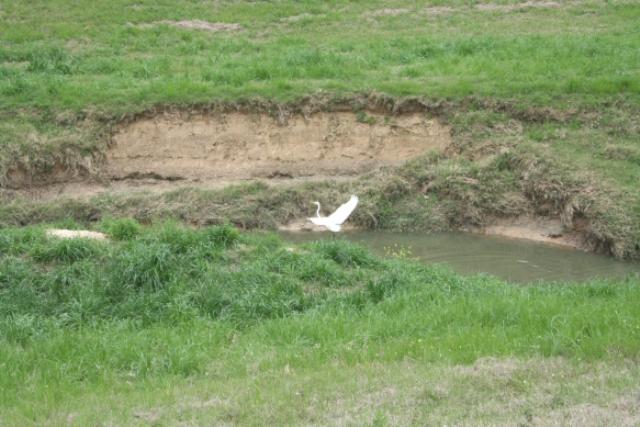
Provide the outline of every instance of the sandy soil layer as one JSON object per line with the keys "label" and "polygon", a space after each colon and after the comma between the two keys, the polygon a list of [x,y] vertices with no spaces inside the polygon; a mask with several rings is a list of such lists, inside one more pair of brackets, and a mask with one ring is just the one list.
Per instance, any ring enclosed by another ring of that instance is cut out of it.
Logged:
{"label": "sandy soil layer", "polygon": [[180,115],[165,115],[138,121],[121,128],[113,137],[113,143],[107,154],[106,172],[110,180],[140,179],[177,180],[238,180],[254,178],[291,178],[320,175],[334,176],[353,175],[382,166],[392,166],[434,150],[442,151],[451,143],[450,130],[436,120],[428,119],[421,113],[391,117],[371,113],[363,114],[339,112],[334,113],[317,113],[306,117],[301,115],[291,116],[284,124],[267,115],[238,113],[208,115],[186,118]]}

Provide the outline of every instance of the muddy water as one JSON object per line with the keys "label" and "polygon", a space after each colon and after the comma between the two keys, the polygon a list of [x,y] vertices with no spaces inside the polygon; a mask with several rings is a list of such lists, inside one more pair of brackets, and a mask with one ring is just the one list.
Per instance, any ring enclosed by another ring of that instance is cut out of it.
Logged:
{"label": "muddy water", "polygon": [[[337,238],[343,238],[370,248],[374,253],[384,256],[399,249],[408,250],[411,256],[430,264],[437,263],[447,265],[455,271],[464,274],[488,273],[506,280],[523,283],[542,281],[583,281],[595,278],[623,278],[631,274],[640,278],[640,263],[626,262],[603,256],[546,244],[517,239],[512,239],[463,233],[401,233],[360,231],[343,233]],[[283,239],[297,243],[332,238],[328,233],[296,232],[282,233]]]}

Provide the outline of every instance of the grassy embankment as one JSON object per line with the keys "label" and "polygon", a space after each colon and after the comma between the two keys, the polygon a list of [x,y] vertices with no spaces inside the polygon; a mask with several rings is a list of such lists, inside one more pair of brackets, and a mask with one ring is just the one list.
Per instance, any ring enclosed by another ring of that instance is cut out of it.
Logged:
{"label": "grassy embankment", "polygon": [[[110,132],[123,116],[165,105],[185,107],[259,98],[288,104],[284,108],[294,109],[302,96],[315,95],[325,100],[353,97],[357,93],[383,92],[394,97],[419,96],[429,104],[428,112],[451,124],[455,144],[447,154],[420,159],[409,167],[334,186],[319,184],[283,189],[260,185],[221,192],[184,190],[160,195],[101,196],[89,201],[32,203],[14,199],[14,193],[5,191],[0,224],[13,225],[56,220],[71,214],[80,222],[103,215],[134,215],[140,219],[169,215],[195,224],[220,223],[230,220],[242,227],[270,227],[304,215],[310,197],[332,202],[354,190],[369,199],[354,219],[360,226],[402,229],[436,229],[483,224],[493,217],[533,214],[561,216],[569,229],[577,218],[596,248],[623,257],[638,257],[640,233],[637,184],[640,171],[638,140],[640,44],[640,8],[631,1],[595,1],[534,5],[508,1],[487,5],[480,2],[334,2],[221,3],[161,2],[71,3],[61,0],[42,2],[3,2],[1,11],[0,54],[0,180],[8,183],[7,173],[25,182],[46,182],[51,171],[98,171]],[[168,26],[160,21],[194,19],[240,24],[241,30],[211,32]]]}
{"label": "grassy embankment", "polygon": [[242,234],[228,226],[192,230],[171,222],[144,229],[131,220],[106,220],[97,225],[114,240],[108,242],[47,240],[42,226],[0,231],[0,403],[0,425],[177,423],[288,424],[420,424],[546,422],[563,419],[575,422],[597,416],[599,420],[616,424],[632,420],[640,372],[635,361],[640,351],[640,285],[635,281],[515,286],[487,277],[464,278],[442,269],[421,265],[402,258],[379,260],[363,249],[340,240],[288,248],[275,236]]}

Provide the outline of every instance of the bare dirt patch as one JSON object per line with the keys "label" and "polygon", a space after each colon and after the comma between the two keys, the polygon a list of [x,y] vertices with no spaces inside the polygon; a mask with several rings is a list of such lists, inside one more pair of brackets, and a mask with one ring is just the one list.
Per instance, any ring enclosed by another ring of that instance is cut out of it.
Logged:
{"label": "bare dirt patch", "polygon": [[166,114],[153,118],[140,120],[123,127],[114,135],[112,146],[107,153],[106,173],[111,180],[133,180],[141,178],[178,181],[237,180],[257,178],[295,178],[321,175],[333,177],[358,174],[382,166],[393,166],[433,150],[442,151],[450,144],[450,130],[436,120],[426,118],[423,114],[410,114],[391,117],[378,114],[341,112],[291,116],[284,123],[268,115],[233,112],[226,114],[201,115],[189,117],[181,114]]}
{"label": "bare dirt patch", "polygon": [[65,49],[69,52],[75,55],[80,53],[84,50],[91,45],[91,41],[87,38],[78,38],[70,39],[65,42]]}
{"label": "bare dirt patch", "polygon": [[243,29],[241,25],[236,23],[225,23],[211,22],[199,20],[184,20],[178,21],[164,20],[151,23],[133,24],[127,24],[140,29],[147,29],[162,25],[166,25],[178,28],[202,30],[210,32],[231,31],[238,31]]}
{"label": "bare dirt patch", "polygon": [[[296,221],[293,221],[278,227],[278,231],[291,232],[321,232],[326,233],[328,228],[316,225],[310,222],[307,217]],[[348,231],[357,230],[358,228],[352,224],[348,223],[342,224],[342,232]],[[324,212],[325,216],[331,213],[329,212]]]}
{"label": "bare dirt patch", "polygon": [[474,377],[482,377],[501,378],[507,380],[513,376],[517,372],[526,368],[526,364],[521,360],[513,358],[504,358],[485,357],[477,359],[472,365],[458,365],[453,368],[460,375]]}
{"label": "bare dirt patch", "polygon": [[294,15],[281,18],[279,21],[283,23],[293,23],[312,18],[319,15],[315,15],[310,13],[301,13],[303,14]]}
{"label": "bare dirt patch", "polygon": [[405,14],[410,12],[410,10],[403,8],[385,8],[373,11],[372,11],[365,14],[365,16],[371,17],[394,16]]}
{"label": "bare dirt patch", "polygon": [[[304,403],[315,424],[342,425],[374,424],[376,417],[388,420],[390,425],[428,425],[573,426],[638,425],[637,396],[629,396],[629,390],[615,390],[610,382],[599,390],[593,390],[593,383],[574,365],[561,358],[534,358],[529,360],[484,358],[471,365],[441,365],[426,371],[409,362],[371,366],[367,368],[359,367],[349,372],[354,379],[350,382],[342,380],[340,384],[342,388],[323,398],[308,398]],[[620,372],[610,372],[611,368],[594,366],[593,370],[604,371],[611,379],[623,376]]]}
{"label": "bare dirt patch", "polygon": [[445,15],[448,14],[455,12],[455,9],[451,7],[445,6],[432,6],[430,7],[426,7],[423,11],[426,15],[431,16]]}
{"label": "bare dirt patch", "polygon": [[514,4],[499,4],[491,3],[477,4],[476,7],[477,9],[482,11],[501,12],[509,12],[535,8],[539,9],[558,8],[561,6],[560,3],[552,1],[525,1],[525,2]]}
{"label": "bare dirt patch", "polygon": [[519,239],[524,239],[553,244],[572,248],[585,249],[586,245],[583,235],[580,230],[567,230],[563,225],[560,219],[539,217],[519,217],[513,218],[495,219],[492,224],[484,227],[472,229],[471,231],[483,234],[500,236]]}
{"label": "bare dirt patch", "polygon": [[565,408],[556,409],[543,416],[534,419],[533,425],[540,426],[609,426],[630,427],[640,425],[640,401],[637,395],[621,396],[613,402],[609,402],[601,405],[592,403],[581,403]]}
{"label": "bare dirt patch", "polygon": [[553,9],[575,4],[575,2],[569,2],[561,3],[553,1],[525,1],[525,2],[509,4],[485,3],[479,3],[474,6],[462,7],[455,8],[447,6],[430,6],[423,9],[423,13],[428,16],[433,16],[446,15],[458,12],[466,12],[474,9],[484,12],[491,12],[506,13],[524,11],[531,9]]}
{"label": "bare dirt patch", "polygon": [[1,66],[8,69],[23,70],[27,68],[30,64],[30,62],[28,61],[2,61],[1,63],[0,61],[0,66]]}

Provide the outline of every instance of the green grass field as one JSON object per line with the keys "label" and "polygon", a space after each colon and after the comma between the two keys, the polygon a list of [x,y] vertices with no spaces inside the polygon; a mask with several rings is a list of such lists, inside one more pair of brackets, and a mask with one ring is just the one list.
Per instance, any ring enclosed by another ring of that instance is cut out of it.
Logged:
{"label": "green grass field", "polygon": [[[396,95],[425,95],[431,98],[473,96],[506,97],[542,104],[572,101],[589,104],[618,96],[636,102],[639,93],[637,48],[640,36],[636,23],[640,16],[636,3],[590,1],[560,4],[555,7],[508,8],[521,2],[500,0],[503,9],[484,10],[474,7],[476,1],[420,2],[409,1],[379,2],[188,2],[151,1],[106,3],[57,1],[22,3],[4,2],[2,6],[5,29],[1,36],[2,109],[38,107],[50,109],[130,111],[161,102],[179,103],[261,96],[279,99],[290,99],[319,91],[344,92],[377,90]],[[212,32],[170,27],[161,21],[196,20],[241,25],[241,30]],[[438,6],[451,9],[434,13]]]}
{"label": "green grass field", "polygon": [[[448,230],[519,215],[561,217],[567,227],[585,223],[594,248],[618,257],[640,259],[640,5],[630,0],[558,2],[487,1],[170,1],[0,1],[0,425],[639,425],[640,282],[636,276],[624,280],[518,286],[485,276],[463,277],[441,267],[420,265],[404,257],[381,259],[341,239],[291,247],[273,235],[235,229],[269,229],[308,214],[310,199],[329,205],[355,192],[363,201],[350,221],[359,227],[404,230]],[[285,110],[314,104],[387,102],[399,104],[413,97],[427,105],[426,112],[451,127],[452,143],[449,152],[416,158],[403,166],[342,181],[273,186],[267,183],[244,183],[221,189],[184,188],[163,193],[105,194],[93,197],[38,200],[8,187],[13,173],[41,185],[58,166],[75,172],[88,162],[99,168],[113,130],[138,113],[169,110],[200,111],[212,105],[278,106]],[[59,241],[44,236],[49,225],[105,231],[109,242]],[[173,26],[178,21],[207,21],[215,31]]]}

